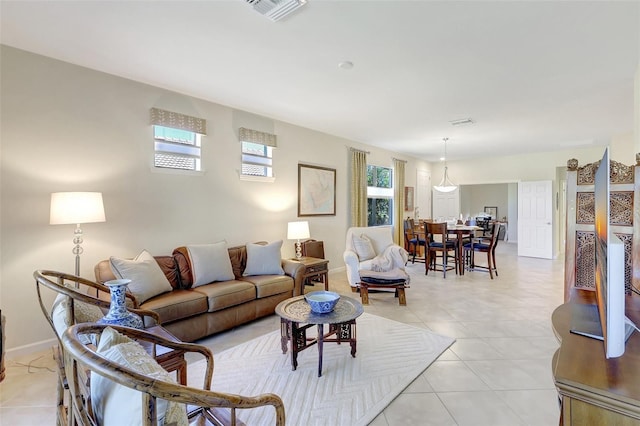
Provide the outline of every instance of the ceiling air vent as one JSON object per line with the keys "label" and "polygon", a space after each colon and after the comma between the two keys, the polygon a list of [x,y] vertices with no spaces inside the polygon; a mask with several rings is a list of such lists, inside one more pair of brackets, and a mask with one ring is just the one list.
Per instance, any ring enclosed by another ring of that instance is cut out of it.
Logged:
{"label": "ceiling air vent", "polygon": [[461,118],[463,119],[459,119],[450,121],[450,124],[454,126],[458,126],[463,125],[473,124],[475,122],[470,118]]}
{"label": "ceiling air vent", "polygon": [[302,6],[306,4],[307,0],[245,0],[248,4],[252,5],[254,9],[268,18],[273,21],[277,21],[287,16]]}

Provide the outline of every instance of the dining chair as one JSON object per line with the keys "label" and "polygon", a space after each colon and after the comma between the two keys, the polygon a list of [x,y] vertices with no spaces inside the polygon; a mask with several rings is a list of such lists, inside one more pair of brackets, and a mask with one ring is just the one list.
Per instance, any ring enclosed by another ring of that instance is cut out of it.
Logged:
{"label": "dining chair", "polygon": [[[475,238],[469,243],[463,245],[465,263],[467,264],[467,270],[472,271],[479,268],[488,271],[492,280],[493,278],[494,272],[497,277],[498,273],[496,266],[495,252],[502,223],[494,221],[492,228],[491,235]],[[475,252],[487,253],[487,265],[475,265]]]}
{"label": "dining chair", "polygon": [[[447,226],[447,222],[437,223],[433,223],[425,222],[427,234],[426,238],[428,242],[427,253],[425,264],[425,274],[428,274],[429,270],[439,271],[443,271],[443,278],[446,278],[446,271],[455,269],[457,274],[458,268],[458,263],[461,259],[458,259],[458,241],[448,238]],[[449,262],[451,256],[455,263],[452,266]],[[441,263],[437,263],[437,258],[441,258]],[[452,251],[453,256],[449,255]]]}
{"label": "dining chair", "polygon": [[[417,250],[421,247],[425,247],[425,253],[426,251],[426,240],[421,237],[420,233],[416,232],[415,228],[415,224],[413,219],[408,219],[404,221],[404,230],[405,240],[407,243],[407,250],[412,256],[412,263],[415,263]],[[425,257],[426,259],[426,252]]]}

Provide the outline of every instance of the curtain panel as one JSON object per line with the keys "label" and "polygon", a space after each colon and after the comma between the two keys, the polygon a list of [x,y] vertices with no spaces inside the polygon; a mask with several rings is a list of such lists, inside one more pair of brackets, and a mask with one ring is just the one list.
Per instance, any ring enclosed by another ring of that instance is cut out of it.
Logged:
{"label": "curtain panel", "polygon": [[394,242],[398,245],[404,247],[404,235],[403,220],[405,200],[405,194],[404,190],[405,184],[405,169],[406,161],[394,158],[393,161],[395,177],[394,194],[394,207],[395,225],[393,234],[394,236]]}
{"label": "curtain panel", "polygon": [[351,155],[351,178],[350,187],[351,209],[351,226],[358,227],[367,226],[367,169],[366,152],[358,150],[350,149]]}

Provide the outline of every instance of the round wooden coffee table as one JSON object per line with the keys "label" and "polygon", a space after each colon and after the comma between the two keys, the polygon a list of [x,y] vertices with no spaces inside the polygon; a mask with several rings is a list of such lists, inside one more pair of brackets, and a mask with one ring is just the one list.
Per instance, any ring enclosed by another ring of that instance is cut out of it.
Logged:
{"label": "round wooden coffee table", "polygon": [[[292,370],[296,370],[298,353],[316,344],[318,345],[319,362],[318,369],[318,377],[322,376],[322,368],[323,346],[324,342],[335,342],[339,344],[343,342],[350,342],[352,358],[356,353],[356,318],[364,312],[362,304],[358,301],[349,297],[341,296],[332,312],[325,314],[318,314],[311,312],[310,306],[303,296],[298,296],[285,300],[278,304],[275,310],[276,314],[281,317],[281,342],[283,354],[287,353],[288,344],[291,340],[291,356]],[[305,330],[317,324],[317,338],[307,338]],[[324,330],[324,324],[329,324],[329,330],[325,335]]]}

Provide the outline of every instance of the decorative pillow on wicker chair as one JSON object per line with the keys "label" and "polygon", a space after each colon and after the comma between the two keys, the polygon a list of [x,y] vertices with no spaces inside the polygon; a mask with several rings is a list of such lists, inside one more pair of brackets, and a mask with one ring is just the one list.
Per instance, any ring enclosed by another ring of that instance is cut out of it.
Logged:
{"label": "decorative pillow on wicker chair", "polygon": [[365,261],[371,259],[373,259],[376,255],[373,245],[370,239],[366,235],[362,234],[361,236],[353,235],[353,245],[360,261]]}
{"label": "decorative pillow on wicker chair", "polygon": [[226,241],[224,240],[216,243],[208,244],[190,245],[186,246],[189,255],[189,259],[193,280],[193,287],[195,287],[217,281],[227,281],[235,279],[228,250]]}
{"label": "decorative pillow on wicker chair", "polygon": [[[61,336],[66,329],[73,324],[67,320],[67,313],[70,309],[70,298],[63,294],[58,294],[52,306],[51,315],[57,334]],[[74,300],[74,311],[75,317],[73,323],[95,322],[103,317],[104,313],[98,306],[76,300]]]}
{"label": "decorative pillow on wicker chair", "polygon": [[[91,375],[91,391],[92,407],[99,424],[103,425],[132,426],[140,424],[142,415],[146,408],[142,406],[142,398],[139,391],[116,383],[96,373]],[[108,327],[102,332],[98,346],[97,353],[110,360],[137,372],[158,380],[175,383],[173,377],[167,372],[136,342]],[[158,398],[156,406],[159,423],[165,425],[188,426],[188,420],[185,405],[171,401],[162,400]]]}
{"label": "decorative pillow on wicker chair", "polygon": [[282,267],[281,248],[284,241],[280,240],[265,245],[252,243],[246,243],[247,259],[246,266],[242,276],[263,275],[284,275],[284,271]]}
{"label": "decorative pillow on wicker chair", "polygon": [[110,264],[112,271],[116,278],[123,279],[130,279],[131,283],[128,286],[128,290],[135,296],[139,303],[143,303],[147,300],[162,293],[168,292],[174,290],[153,256],[148,251],[144,250],[132,260],[122,259],[115,257],[110,257]]}

